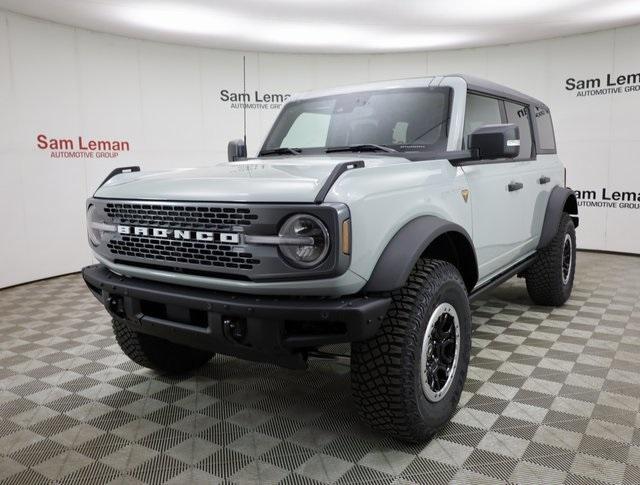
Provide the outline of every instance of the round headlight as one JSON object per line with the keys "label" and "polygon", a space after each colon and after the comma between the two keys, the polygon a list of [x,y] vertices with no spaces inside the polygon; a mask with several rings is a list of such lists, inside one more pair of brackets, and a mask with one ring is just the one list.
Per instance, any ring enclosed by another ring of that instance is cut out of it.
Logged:
{"label": "round headlight", "polygon": [[[324,260],[329,251],[330,242],[329,233],[326,227],[321,220],[314,216],[305,214],[297,214],[288,218],[284,223],[280,229],[279,234],[280,238],[287,238],[285,243],[279,246],[281,253],[288,262],[295,266],[303,268],[310,268],[316,266]],[[298,238],[301,240],[301,244],[296,244],[294,240]]]}

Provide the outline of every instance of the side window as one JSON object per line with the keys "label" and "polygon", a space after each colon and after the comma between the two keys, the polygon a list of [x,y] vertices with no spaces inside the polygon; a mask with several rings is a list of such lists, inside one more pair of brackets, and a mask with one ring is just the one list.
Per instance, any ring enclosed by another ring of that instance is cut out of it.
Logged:
{"label": "side window", "polygon": [[535,120],[538,132],[539,139],[538,142],[538,148],[543,151],[548,151],[552,153],[556,153],[556,145],[552,121],[549,109],[538,105],[535,109]]}
{"label": "side window", "polygon": [[497,99],[474,94],[468,94],[466,101],[464,129],[463,130],[463,150],[467,145],[468,139],[468,135],[477,129],[483,126],[493,124],[498,124],[502,123],[500,108],[500,101]]}
{"label": "side window", "polygon": [[531,158],[532,152],[532,134],[529,116],[529,110],[526,106],[511,102],[505,100],[505,107],[507,119],[507,123],[513,123],[519,127],[520,137],[520,155],[514,160],[526,160]]}
{"label": "side window", "polygon": [[320,147],[325,146],[328,132],[331,115],[326,113],[302,112],[295,120],[280,144],[281,147],[290,147],[299,148]]}

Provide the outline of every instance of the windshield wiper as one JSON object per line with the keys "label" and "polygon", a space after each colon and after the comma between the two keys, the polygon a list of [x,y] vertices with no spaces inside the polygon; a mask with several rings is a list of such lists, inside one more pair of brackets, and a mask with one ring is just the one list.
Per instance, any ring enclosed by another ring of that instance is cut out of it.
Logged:
{"label": "windshield wiper", "polygon": [[450,117],[447,117],[447,118],[437,123],[413,139],[406,143],[404,144],[409,145],[416,143],[420,138],[421,138],[427,135],[432,131],[445,123],[449,122]]}
{"label": "windshield wiper", "polygon": [[356,144],[358,145],[353,145],[338,147],[330,147],[325,150],[326,153],[341,152],[350,152],[373,151],[396,152],[398,151],[388,146],[373,144]]}
{"label": "windshield wiper", "polygon": [[279,147],[281,148],[270,149],[261,151],[259,155],[261,156],[268,155],[280,155],[285,154],[300,155],[301,149],[286,147]]}

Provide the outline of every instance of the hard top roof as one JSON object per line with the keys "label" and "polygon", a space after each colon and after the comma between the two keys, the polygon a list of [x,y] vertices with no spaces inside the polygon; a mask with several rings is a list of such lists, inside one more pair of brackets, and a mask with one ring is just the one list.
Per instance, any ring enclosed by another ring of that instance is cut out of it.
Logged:
{"label": "hard top roof", "polygon": [[546,104],[538,99],[511,88],[491,81],[476,77],[462,74],[453,74],[444,77],[460,77],[466,81],[468,90],[490,94],[495,96],[509,98],[527,104],[532,104],[538,106],[546,107]]}
{"label": "hard top roof", "polygon": [[290,99],[290,101],[351,93],[356,92],[401,88],[429,86],[433,87],[441,85],[444,80],[448,78],[461,78],[466,82],[468,90],[489,94],[494,96],[508,98],[526,104],[531,104],[547,108],[546,104],[538,99],[503,85],[490,81],[476,77],[464,74],[450,74],[439,76],[427,76],[423,77],[382,81],[317,90],[303,92],[293,95]]}

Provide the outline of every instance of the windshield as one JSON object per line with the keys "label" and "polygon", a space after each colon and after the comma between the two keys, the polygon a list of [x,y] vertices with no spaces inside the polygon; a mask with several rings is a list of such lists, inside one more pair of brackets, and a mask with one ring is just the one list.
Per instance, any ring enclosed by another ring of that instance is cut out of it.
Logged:
{"label": "windshield", "polygon": [[318,153],[343,151],[446,151],[451,89],[445,87],[427,88],[416,88],[392,89],[353,93],[294,101],[285,106],[277,119],[262,148],[260,155],[280,154],[295,155],[305,153]]}

